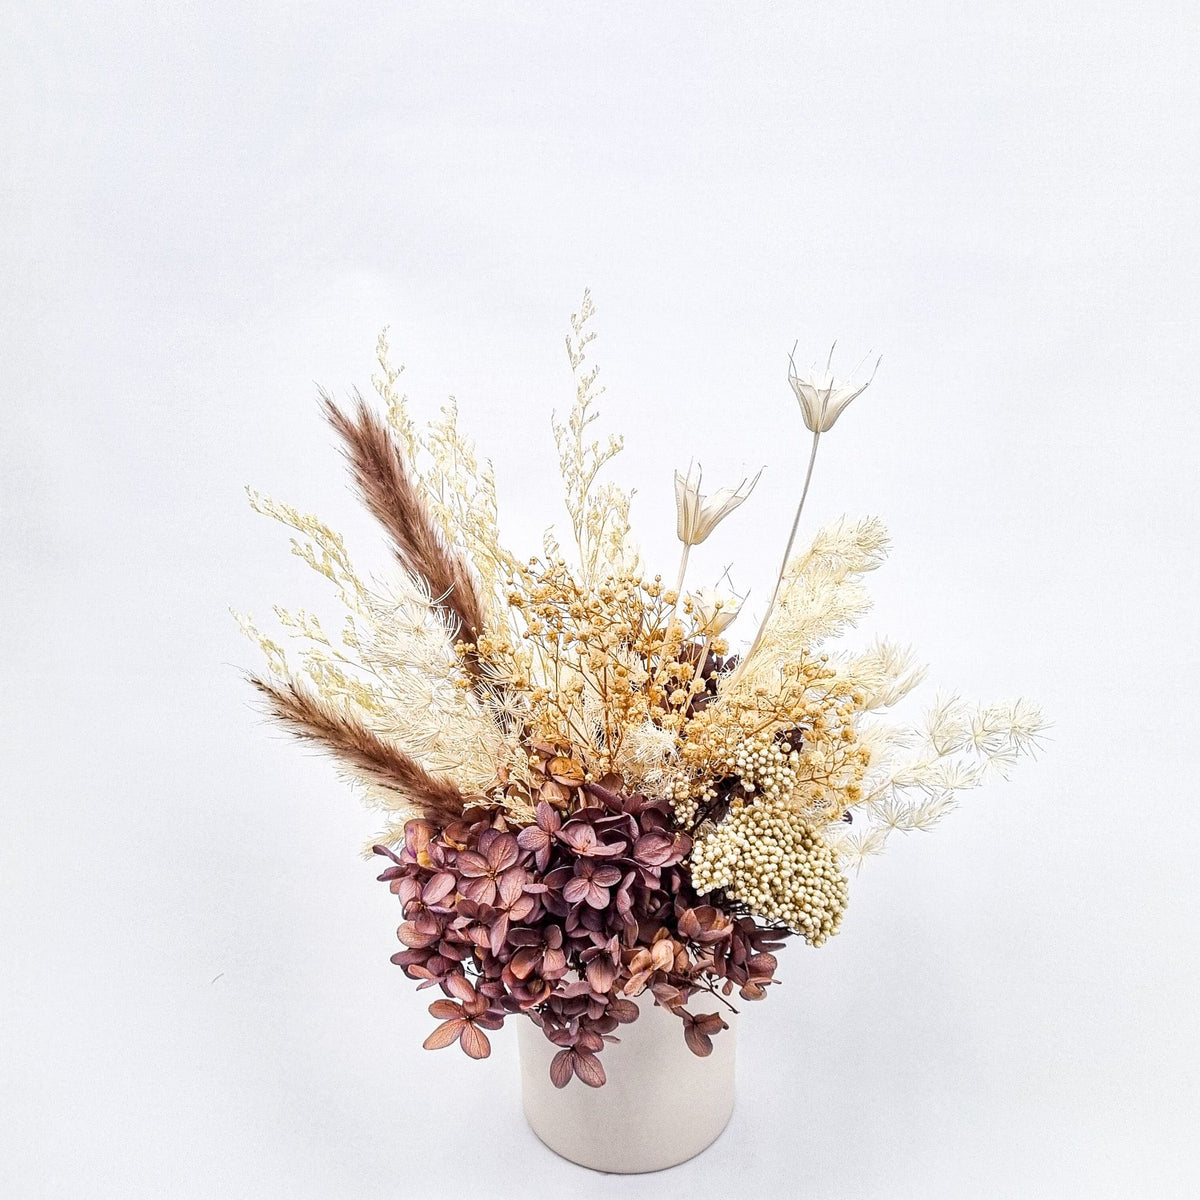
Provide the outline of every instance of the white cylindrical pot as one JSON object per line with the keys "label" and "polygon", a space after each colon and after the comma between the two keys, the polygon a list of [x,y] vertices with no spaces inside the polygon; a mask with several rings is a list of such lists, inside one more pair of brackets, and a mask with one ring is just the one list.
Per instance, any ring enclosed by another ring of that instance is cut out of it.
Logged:
{"label": "white cylindrical pot", "polygon": [[518,1034],[524,1113],[536,1136],[554,1152],[580,1165],[604,1172],[631,1173],[655,1171],[682,1163],[707,1148],[725,1128],[733,1111],[737,1016],[724,1008],[721,1013],[731,1028],[712,1035],[713,1051],[707,1058],[694,1055],[685,1044],[681,1019],[655,1004],[646,992],[638,999],[640,1018],[615,1030],[621,1042],[607,1045],[600,1055],[608,1080],[604,1086],[592,1089],[574,1077],[563,1090],[555,1088],[549,1076],[550,1062],[559,1050],[532,1021],[520,1020]]}

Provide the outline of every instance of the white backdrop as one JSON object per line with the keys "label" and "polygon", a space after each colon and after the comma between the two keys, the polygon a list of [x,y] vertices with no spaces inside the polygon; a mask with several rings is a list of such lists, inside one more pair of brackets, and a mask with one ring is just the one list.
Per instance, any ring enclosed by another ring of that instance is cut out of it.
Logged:
{"label": "white backdrop", "polygon": [[[1200,1188],[1197,1154],[1197,649],[1198,24],[1192,4],[758,5],[84,4],[5,4],[0,45],[3,145],[2,505],[0,1195],[25,1198],[285,1198],[752,1195],[770,1197],[1193,1197]],[[674,566],[670,470],[696,456],[718,482],[767,463],[760,489],[699,554],[695,579],[735,561],[735,582],[761,599],[780,549],[808,442],[785,380],[786,350],[885,354],[878,380],[825,441],[808,527],[843,512],[884,514],[896,540],[869,626],[915,642],[936,680],[977,698],[1036,697],[1056,722],[1043,760],[968,802],[933,834],[907,837],[855,879],[845,931],[823,950],[789,949],[778,989],[743,1022],[738,1112],[712,1152],[666,1176],[612,1181],[553,1159],[521,1123],[511,1029],[486,1063],[421,1051],[426,1002],[389,962],[398,908],[357,851],[373,826],[323,761],[300,752],[256,715],[237,669],[258,660],[225,611],[312,602],[321,584],[288,554],[284,533],[246,509],[243,483],[325,515],[369,564],[385,560],[315,410],[315,385],[368,387],[375,333],[387,323],[417,411],[430,415],[450,392],[498,473],[509,540],[528,549],[560,510],[548,421],[572,396],[562,339],[585,284],[594,290],[605,427],[629,434],[619,478],[639,488],[636,516],[649,561]]]}

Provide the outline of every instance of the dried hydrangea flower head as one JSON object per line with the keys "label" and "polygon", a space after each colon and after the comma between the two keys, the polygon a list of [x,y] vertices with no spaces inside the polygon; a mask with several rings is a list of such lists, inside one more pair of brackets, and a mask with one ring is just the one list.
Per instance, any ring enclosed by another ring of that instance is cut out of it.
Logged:
{"label": "dried hydrangea flower head", "polygon": [[706,994],[722,1002],[736,988],[743,999],[762,999],[778,964],[773,954],[787,930],[733,917],[698,898],[685,864],[693,842],[673,825],[668,802],[628,790],[620,776],[610,776],[602,783],[567,784],[558,805],[539,801],[535,822],[513,837],[506,814],[477,807],[443,829],[421,819],[409,822],[401,851],[374,848],[392,862],[381,875],[400,899],[404,920],[396,934],[404,947],[392,958],[419,987],[439,986],[450,999],[435,1000],[428,1011],[442,1022],[424,1042],[429,1050],[458,1045],[469,1057],[487,1057],[491,1046],[484,1030],[498,1029],[508,1015],[528,1015],[560,1049],[549,1070],[558,1088],[576,1078],[592,1088],[605,1084],[605,1072],[599,1056],[619,1025],[638,1019],[633,998],[645,993],[680,1018],[683,1040],[698,1056],[712,1053],[711,1036],[728,1027],[718,1012],[693,1012],[688,1003]]}
{"label": "dried hydrangea flower head", "polygon": [[453,403],[422,432],[412,419],[381,336],[375,385],[385,417],[358,401],[345,412],[323,397],[360,495],[388,539],[394,561],[391,578],[368,581],[354,569],[341,536],[315,517],[251,492],[253,507],[293,530],[293,551],[326,581],[343,610],[341,631],[309,611],[276,609],[288,648],[238,618],[266,655],[267,671],[254,681],[278,722],[333,754],[387,821],[371,847],[391,861],[382,874],[402,906],[397,963],[419,988],[438,988],[427,1048],[458,1046],[471,1058],[490,1054],[489,1034],[511,1015],[529,1017],[558,1048],[550,1072],[555,1085],[605,1083],[602,1053],[646,997],[678,1016],[685,1044],[702,1056],[725,1025],[719,1006],[766,996],[784,939],[794,935],[817,947],[840,930],[849,889],[844,871],[881,850],[892,832],[932,828],[965,789],[978,786],[1036,748],[1046,722],[1027,701],[978,706],[942,696],[914,723],[889,715],[924,676],[908,650],[881,639],[855,652],[834,645],[870,607],[864,577],[884,561],[888,534],[876,519],[837,520],[792,554],[820,438],[865,388],[837,381],[827,367],[789,380],[812,438],[812,452],[776,587],[749,652],[738,659],[725,639],[743,602],[710,586],[682,592],[689,552],[749,496],[759,476],[705,497],[698,468],[675,477],[681,560],[674,590],[644,570],[630,530],[630,494],[599,476],[622,442],[592,440],[598,373],[588,362],[593,307],[586,293],[567,340],[576,398],[567,419],[553,422],[573,548],[547,533],[540,556],[519,557],[500,543],[493,474],[459,430]]}

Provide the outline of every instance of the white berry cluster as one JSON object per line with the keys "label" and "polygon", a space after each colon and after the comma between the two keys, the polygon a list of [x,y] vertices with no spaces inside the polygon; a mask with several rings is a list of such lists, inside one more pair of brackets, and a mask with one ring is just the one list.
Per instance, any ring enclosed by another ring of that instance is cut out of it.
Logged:
{"label": "white berry cluster", "polygon": [[[718,765],[718,774],[738,777],[734,799],[753,799],[777,806],[785,804],[795,791],[801,767],[801,756],[797,748],[787,741],[779,742],[770,734],[762,734],[757,739],[738,742]],[[690,793],[686,785],[679,787],[673,798],[678,818],[685,824],[694,820],[697,812],[716,799],[718,792],[715,782],[710,781]]]}
{"label": "white berry cluster", "polygon": [[731,772],[741,778],[741,790],[746,798],[752,797],[771,806],[787,802],[795,788],[800,765],[800,753],[788,742],[776,742],[772,737],[758,742],[744,742],[735,755]]}
{"label": "white berry cluster", "polygon": [[735,804],[721,823],[697,838],[690,860],[693,887],[702,894],[719,887],[761,917],[786,924],[816,947],[838,932],[847,901],[847,884],[839,869],[835,852],[816,829],[798,814],[762,803]]}

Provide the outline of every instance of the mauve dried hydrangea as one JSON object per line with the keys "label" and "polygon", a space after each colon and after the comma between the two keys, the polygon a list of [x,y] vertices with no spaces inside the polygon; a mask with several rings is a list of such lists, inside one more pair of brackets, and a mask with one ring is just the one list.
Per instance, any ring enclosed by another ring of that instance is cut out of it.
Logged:
{"label": "mauve dried hydrangea", "polygon": [[498,1029],[508,1014],[527,1014],[560,1049],[549,1069],[554,1084],[562,1088],[574,1077],[595,1088],[606,1082],[599,1054],[621,1024],[638,1019],[633,998],[648,990],[656,1002],[679,1016],[687,1046],[700,1056],[712,1052],[711,1037],[728,1026],[718,1012],[692,1012],[687,1006],[699,993],[759,999],[773,979],[776,951],[788,930],[762,926],[747,916],[731,916],[696,896],[682,863],[692,847],[690,838],[673,827],[668,802],[626,790],[612,775],[601,784],[561,785],[566,795],[559,808],[543,799],[536,807],[536,822],[513,834],[502,811],[477,808],[442,829],[422,818],[408,822],[401,852],[375,847],[393,862],[381,875],[400,899],[404,918],[397,935],[406,948],[392,958],[419,987],[438,986],[446,996],[429,1007],[442,1022],[424,1043],[433,1050],[457,1043],[470,1057],[486,1057],[491,1048],[484,1030]]}

